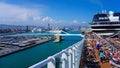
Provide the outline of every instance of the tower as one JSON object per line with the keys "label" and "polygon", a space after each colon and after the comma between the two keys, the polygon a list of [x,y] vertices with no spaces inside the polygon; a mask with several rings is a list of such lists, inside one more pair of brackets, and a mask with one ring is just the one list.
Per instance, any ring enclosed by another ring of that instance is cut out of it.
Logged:
{"label": "tower", "polygon": [[50,24],[48,22],[48,30],[50,30]]}
{"label": "tower", "polygon": [[29,27],[27,25],[26,27],[26,32],[30,31],[29,30]]}

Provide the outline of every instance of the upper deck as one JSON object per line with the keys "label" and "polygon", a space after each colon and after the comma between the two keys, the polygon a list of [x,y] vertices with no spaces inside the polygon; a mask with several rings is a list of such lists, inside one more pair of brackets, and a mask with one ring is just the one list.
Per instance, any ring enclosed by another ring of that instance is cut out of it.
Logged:
{"label": "upper deck", "polygon": [[120,32],[120,13],[115,13],[111,11],[110,11],[108,15],[106,12],[101,12],[103,13],[99,14],[98,13],[94,15],[92,23],[90,23],[91,25],[90,26],[92,31],[95,32],[100,35],[111,35],[118,32],[119,30]]}
{"label": "upper deck", "polygon": [[[90,33],[85,36],[87,36],[85,40],[85,45],[83,45],[87,47],[83,49],[85,49],[84,51],[85,57],[84,57],[85,59],[83,60],[86,60],[86,64],[88,68],[90,67],[91,68],[100,68],[98,67],[94,67],[98,65],[94,63],[93,64],[93,59],[94,61],[96,60],[100,62],[100,64],[99,64],[101,68],[112,68],[110,67],[114,68],[112,67],[119,68],[120,66],[120,62],[119,64],[120,60],[120,57],[119,59],[120,55],[120,51],[119,53],[120,49],[120,45],[119,47],[120,43],[120,40],[118,36],[112,37],[103,37],[105,38],[101,37],[95,33]],[[100,56],[100,52],[103,52],[104,56],[103,62],[102,60],[101,62]],[[117,58],[114,56],[118,56]],[[99,48],[97,47],[100,46]],[[115,60],[116,59],[118,60]]]}
{"label": "upper deck", "polygon": [[92,22],[92,24],[116,24],[114,23],[119,24],[120,24],[120,13],[115,13],[111,11],[110,11],[108,15],[106,12],[102,12],[101,14],[98,13],[94,15]]}

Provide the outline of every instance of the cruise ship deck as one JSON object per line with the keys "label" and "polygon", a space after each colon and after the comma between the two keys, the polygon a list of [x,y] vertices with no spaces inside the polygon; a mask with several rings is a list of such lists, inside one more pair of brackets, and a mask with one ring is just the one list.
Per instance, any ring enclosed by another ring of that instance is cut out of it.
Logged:
{"label": "cruise ship deck", "polygon": [[[85,39],[85,46],[87,46],[87,50],[90,50],[89,53],[89,55],[85,55],[86,53],[87,52],[83,53],[84,55],[85,56],[94,56],[92,57],[85,57],[84,59],[85,62],[82,62],[87,66],[85,67],[91,68],[95,68],[93,67],[98,68],[110,68],[111,66],[109,62],[110,61],[106,61],[102,62],[100,61],[99,52],[96,47],[96,44],[98,40],[103,40],[101,39],[96,35],[90,34],[85,35],[88,37]],[[91,51],[92,48],[93,53],[90,52]],[[96,62],[91,62],[94,60]],[[94,63],[99,62],[96,64]],[[95,64],[90,64],[93,63]],[[105,51],[105,50],[104,49],[104,51]],[[86,59],[88,60],[85,60]],[[81,67],[80,66],[80,68],[81,68]]]}
{"label": "cruise ship deck", "polygon": [[[120,67],[119,63],[120,61],[120,57],[119,59],[120,55],[119,51],[120,49],[120,45],[119,47],[120,40],[117,35],[117,37],[108,38],[104,38],[104,39],[97,35],[93,33],[91,34],[92,33],[86,35],[84,50],[85,49],[83,52],[85,53],[83,53],[84,57],[84,60],[83,58],[84,62],[82,63],[84,63],[86,67],[91,68],[109,68],[113,67],[111,68],[115,67],[119,68]],[[101,58],[100,54],[102,51],[104,55],[102,60],[104,61],[101,61],[100,56]]]}

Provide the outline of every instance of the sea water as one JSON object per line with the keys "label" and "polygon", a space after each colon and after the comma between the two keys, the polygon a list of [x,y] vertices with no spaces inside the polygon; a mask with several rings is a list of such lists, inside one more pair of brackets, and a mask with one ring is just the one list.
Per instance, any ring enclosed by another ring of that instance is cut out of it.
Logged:
{"label": "sea water", "polygon": [[[72,45],[81,40],[83,38],[79,36],[65,36],[61,38],[63,38],[63,39],[60,43],[56,43],[52,41],[50,41],[46,43],[40,44],[34,47],[21,51],[5,56],[0,58],[0,68],[26,68],[39,62],[47,58],[48,57],[53,55]],[[81,32],[72,31],[69,31],[69,33],[74,33],[72,34],[79,33]]]}

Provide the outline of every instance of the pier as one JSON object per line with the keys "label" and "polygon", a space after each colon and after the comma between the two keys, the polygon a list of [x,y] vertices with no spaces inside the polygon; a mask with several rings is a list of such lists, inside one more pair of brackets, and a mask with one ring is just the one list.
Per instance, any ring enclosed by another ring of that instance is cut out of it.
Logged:
{"label": "pier", "polygon": [[[44,38],[39,38],[27,40],[22,41],[17,43],[13,43],[1,42],[0,44],[2,44],[1,47],[2,45],[0,53],[0,57],[10,54],[23,50],[28,49],[26,48],[30,48],[39,44],[41,44],[47,42],[51,40],[51,38],[46,38],[48,37]],[[7,47],[6,48],[6,46],[7,46]]]}

